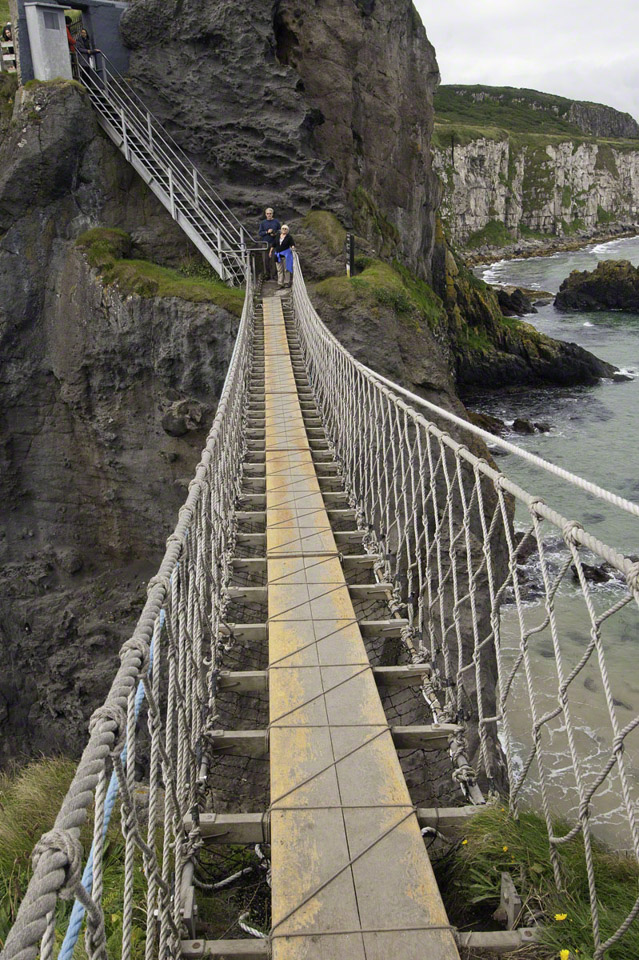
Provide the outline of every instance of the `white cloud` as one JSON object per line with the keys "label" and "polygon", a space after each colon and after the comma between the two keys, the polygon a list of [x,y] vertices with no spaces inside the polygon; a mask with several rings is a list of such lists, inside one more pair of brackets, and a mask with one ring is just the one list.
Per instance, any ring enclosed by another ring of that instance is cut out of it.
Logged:
{"label": "white cloud", "polygon": [[472,0],[414,0],[430,38],[436,50],[443,83],[478,83],[527,87],[572,98],[605,103],[639,117],[639,68],[637,56],[639,29],[639,4],[634,0],[582,0],[581,4],[572,0]]}

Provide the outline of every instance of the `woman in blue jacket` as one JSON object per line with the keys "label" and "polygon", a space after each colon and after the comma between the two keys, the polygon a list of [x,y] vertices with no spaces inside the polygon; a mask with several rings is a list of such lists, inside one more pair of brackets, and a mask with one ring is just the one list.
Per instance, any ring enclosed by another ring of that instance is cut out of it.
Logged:
{"label": "woman in blue jacket", "polygon": [[294,239],[290,233],[288,225],[282,225],[276,244],[274,246],[274,253],[276,261],[278,278],[278,289],[283,289],[290,288],[292,284]]}

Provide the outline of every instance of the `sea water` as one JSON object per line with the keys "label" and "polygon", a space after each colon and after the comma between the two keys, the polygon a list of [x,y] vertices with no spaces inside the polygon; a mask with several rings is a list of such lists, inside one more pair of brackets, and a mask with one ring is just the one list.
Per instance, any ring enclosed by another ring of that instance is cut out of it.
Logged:
{"label": "sea water", "polygon": [[[561,313],[550,303],[524,319],[540,331],[556,339],[574,342],[614,365],[633,379],[623,382],[604,381],[589,387],[529,389],[472,396],[465,401],[469,407],[498,417],[510,424],[518,417],[550,424],[549,432],[522,436],[511,433],[507,438],[530,451],[628,499],[639,502],[639,450],[637,420],[639,412],[639,315],[616,312]],[[552,811],[576,818],[572,751],[578,753],[580,773],[586,783],[593,783],[611,755],[614,722],[621,730],[639,714],[639,619],[636,604],[632,603],[603,622],[601,629],[601,649],[612,699],[607,696],[599,658],[596,649],[570,685],[569,706],[575,740],[571,746],[562,715],[542,729],[543,760]],[[626,555],[639,554],[639,520],[493,447],[497,466],[529,492],[541,497],[567,519],[579,521],[588,532]],[[559,252],[547,257],[502,261],[476,270],[486,282],[515,285],[554,294],[572,270],[593,270],[602,259],[626,259],[639,266],[639,237],[588,246],[575,252]],[[558,642],[566,674],[578,666],[590,638],[590,619],[581,589],[569,573],[562,581],[556,600]],[[556,649],[548,628],[527,641],[534,678],[532,700],[538,717],[558,706]],[[593,797],[593,817],[599,834],[619,848],[632,846],[617,767]],[[509,709],[517,768],[523,767],[531,747],[531,695],[521,670],[515,685],[515,709]],[[521,624],[514,603],[502,610],[506,666],[514,663],[521,648]],[[639,728],[626,737],[624,759],[633,804],[639,816]],[[620,586],[614,582],[589,587],[589,600],[596,616],[601,616],[624,595]],[[545,530],[550,567],[557,571],[569,553],[557,531]],[[526,630],[544,621],[545,608],[533,599],[526,603]],[[541,800],[537,761],[532,764],[533,782],[524,789],[524,796],[537,807]],[[527,576],[540,579],[539,563],[533,557]],[[527,519],[519,511],[517,521],[522,527]]]}

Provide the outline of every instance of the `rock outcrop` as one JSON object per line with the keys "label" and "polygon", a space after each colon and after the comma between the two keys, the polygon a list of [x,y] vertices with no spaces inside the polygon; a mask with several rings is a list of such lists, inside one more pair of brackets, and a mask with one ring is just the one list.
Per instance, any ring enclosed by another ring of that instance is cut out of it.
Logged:
{"label": "rock outcrop", "polygon": [[[114,286],[104,288],[75,241],[77,234],[99,221],[127,229],[141,242],[137,249],[168,260],[185,250],[182,235],[97,128],[84,94],[76,84],[43,85],[22,93],[22,107],[0,150],[0,270],[3,292],[0,301],[0,497],[2,505],[0,596],[0,764],[12,758],[62,751],[74,755],[84,738],[87,717],[104,696],[116,667],[117,651],[138,617],[146,578],[155,571],[184,495],[182,482],[192,476],[224,378],[237,327],[237,317],[214,306],[178,300],[123,297]],[[184,431],[166,431],[166,417],[183,400]],[[200,406],[207,413],[196,423]]]}
{"label": "rock outcrop", "polygon": [[593,384],[602,377],[611,377],[616,369],[574,343],[553,340],[538,331],[531,325],[517,319],[503,317],[496,291],[482,282],[460,261],[455,258],[440,227],[438,231],[433,261],[433,285],[442,301],[448,324],[447,340],[450,345],[456,385],[462,397],[467,391],[492,390],[510,386]]}
{"label": "rock outcrop", "polygon": [[626,260],[608,260],[599,262],[593,271],[573,271],[562,283],[555,299],[555,306],[561,311],[587,311],[620,310],[639,314],[639,269]]}
{"label": "rock outcrop", "polygon": [[399,252],[418,274],[428,274],[439,188],[431,167],[432,95],[439,78],[434,51],[410,0],[390,4],[367,0],[325,0],[320,4],[301,4],[294,0],[262,4],[246,0],[180,0],[168,21],[164,0],[133,0],[121,23],[124,40],[132,48],[131,75],[138,90],[159,119],[243,219],[256,222],[263,206],[272,205],[288,220],[313,208],[330,209],[375,244],[378,252]]}

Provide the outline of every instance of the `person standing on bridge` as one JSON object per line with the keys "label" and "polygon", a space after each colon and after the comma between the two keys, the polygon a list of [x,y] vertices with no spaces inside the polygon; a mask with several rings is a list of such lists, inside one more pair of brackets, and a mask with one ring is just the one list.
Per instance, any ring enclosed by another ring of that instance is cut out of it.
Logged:
{"label": "person standing on bridge", "polygon": [[274,247],[274,253],[277,264],[278,284],[278,291],[292,287],[294,240],[290,233],[288,225],[282,225],[277,241]]}
{"label": "person standing on bridge", "polygon": [[261,221],[259,228],[259,236],[267,245],[264,251],[264,273],[267,279],[275,279],[274,249],[281,226],[280,221],[274,217],[274,212],[272,208],[265,209],[265,219]]}

